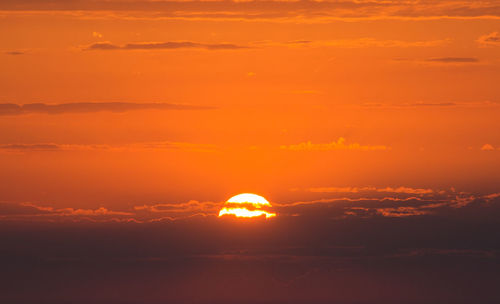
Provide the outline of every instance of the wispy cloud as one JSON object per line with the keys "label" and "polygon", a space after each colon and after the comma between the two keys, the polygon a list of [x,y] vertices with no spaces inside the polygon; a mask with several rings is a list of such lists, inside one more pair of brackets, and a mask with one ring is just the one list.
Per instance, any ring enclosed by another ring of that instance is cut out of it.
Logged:
{"label": "wispy cloud", "polygon": [[387,40],[364,37],[365,38],[347,39],[334,40],[324,41],[313,41],[306,43],[291,43],[296,45],[319,46],[329,46],[334,47],[355,48],[376,47],[383,48],[397,48],[420,47],[433,47],[440,46],[448,44],[451,40],[450,39],[430,40],[417,41],[395,40]]}
{"label": "wispy cloud", "polygon": [[4,103],[0,104],[0,115],[18,115],[34,113],[54,114],[77,113],[108,112],[122,112],[142,110],[205,110],[214,109],[213,107],[175,104],[167,103],[141,103],[119,102],[80,102],[78,103],[48,104],[42,103],[20,104]]}
{"label": "wispy cloud", "polygon": [[358,143],[346,143],[346,138],[341,137],[336,141],[328,143],[313,143],[310,141],[297,144],[288,145],[284,145],[280,146],[280,149],[296,151],[321,151],[344,150],[360,150],[364,151],[387,150],[391,148],[384,145],[362,145]]}
{"label": "wispy cloud", "polygon": [[500,46],[500,36],[498,32],[492,32],[492,33],[480,36],[476,41],[480,44],[484,46]]}
{"label": "wispy cloud", "polygon": [[396,193],[415,194],[431,194],[435,191],[431,189],[419,188],[406,187],[400,186],[402,187],[387,187],[383,188],[371,187],[323,187],[309,188],[305,190],[312,192],[325,193],[349,193],[372,192]]}

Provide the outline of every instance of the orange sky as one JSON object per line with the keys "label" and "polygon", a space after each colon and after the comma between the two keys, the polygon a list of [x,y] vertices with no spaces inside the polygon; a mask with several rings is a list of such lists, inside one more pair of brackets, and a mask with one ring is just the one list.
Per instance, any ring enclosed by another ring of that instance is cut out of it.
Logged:
{"label": "orange sky", "polygon": [[[497,1],[468,2],[452,1],[295,2],[249,1],[166,2],[130,1],[7,1],[0,3],[0,175],[0,201],[29,202],[55,207],[127,209],[136,204],[183,203],[191,200],[220,202],[239,192],[256,192],[278,202],[291,202],[310,197],[302,190],[314,187],[408,187],[440,190],[454,188],[470,192],[491,193],[498,189],[500,158],[500,103],[498,85],[500,78],[500,11]],[[44,103],[38,107],[21,106],[34,103]]]}

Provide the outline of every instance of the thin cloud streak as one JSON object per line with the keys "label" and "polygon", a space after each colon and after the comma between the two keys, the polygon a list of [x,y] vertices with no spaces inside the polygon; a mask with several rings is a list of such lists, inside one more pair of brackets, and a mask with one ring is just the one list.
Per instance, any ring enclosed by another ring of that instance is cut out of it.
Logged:
{"label": "thin cloud streak", "polygon": [[232,50],[245,49],[249,48],[249,47],[226,43],[210,44],[200,43],[194,42],[185,41],[181,42],[162,42],[140,43],[131,43],[123,45],[118,45],[106,42],[102,42],[93,44],[85,48],[85,50],[100,50],[104,51],[115,50],[161,50],[184,49],[195,49],[218,50]]}
{"label": "thin cloud streak", "polygon": [[183,142],[163,141],[157,141],[153,142],[143,142],[124,145],[81,144],[69,144],[47,143],[16,143],[0,144],[0,151],[11,152],[29,152],[52,151],[108,151],[112,152],[129,151],[154,151],[175,150],[179,150],[201,152],[214,152],[219,148],[215,145],[209,144],[203,144]]}
{"label": "thin cloud streak", "polygon": [[7,51],[9,52],[5,52],[5,54],[14,56],[23,55],[26,53],[19,51]]}
{"label": "thin cloud streak", "polygon": [[274,43],[270,43],[270,45],[278,45],[292,47],[328,47],[351,48],[367,48],[371,47],[386,48],[399,48],[422,47],[436,47],[446,45],[450,43],[452,39],[425,40],[419,41],[397,40],[386,40],[367,37],[361,37],[363,38],[350,39],[307,41],[294,41],[278,44]]}
{"label": "thin cloud streak", "polygon": [[480,61],[476,58],[470,57],[439,57],[437,58],[432,58],[425,60],[428,62],[451,63],[476,63]]}
{"label": "thin cloud streak", "polygon": [[142,110],[205,110],[216,109],[213,107],[175,104],[167,103],[141,103],[119,102],[80,102],[76,103],[48,104],[42,103],[20,104],[4,103],[0,104],[0,116],[7,115],[19,115],[36,113],[47,114],[85,113],[104,112],[122,112]]}

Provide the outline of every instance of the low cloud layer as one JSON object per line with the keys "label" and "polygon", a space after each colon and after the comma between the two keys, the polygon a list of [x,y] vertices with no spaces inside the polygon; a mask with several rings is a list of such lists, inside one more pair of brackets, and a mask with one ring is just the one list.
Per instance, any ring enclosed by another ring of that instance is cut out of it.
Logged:
{"label": "low cloud layer", "polygon": [[18,115],[34,113],[53,114],[78,113],[107,112],[122,112],[142,110],[204,110],[213,109],[213,107],[196,106],[166,103],[140,103],[118,102],[81,102],[77,103],[50,104],[40,103],[23,104],[1,103],[0,106],[0,116],[5,115]]}
{"label": "low cloud layer", "polygon": [[94,208],[58,207],[32,203],[0,203],[0,268],[0,301],[7,303],[104,303],[117,304],[127,302],[150,304],[163,303],[263,303],[322,304],[326,303],[393,304],[442,303],[442,298],[452,303],[474,303],[480,294],[481,303],[494,304],[500,299],[497,286],[500,279],[500,248],[498,244],[500,207],[500,194],[476,195],[451,191],[437,191],[429,198],[400,193],[385,198],[329,199],[273,204],[279,215],[271,220],[218,218],[213,213],[220,205],[210,202],[162,203],[141,205],[125,210],[103,207]]}
{"label": "low cloud layer", "polygon": [[[306,192],[321,196],[317,198],[282,203],[278,202],[273,203],[274,210],[281,217],[294,217],[299,216],[334,219],[338,220],[351,218],[403,217],[428,215],[439,216],[466,216],[466,212],[486,212],[500,208],[500,193],[494,193],[479,195],[452,190],[439,190],[405,187],[387,187],[383,188],[367,187],[330,187],[306,189]],[[11,221],[23,220],[44,221],[55,221],[63,219],[67,221],[83,221],[91,219],[91,221],[130,221],[141,223],[176,220],[199,216],[204,217],[216,217],[224,202],[203,202],[195,200],[183,203],[159,203],[136,205],[122,210],[111,210],[105,207],[90,209],[70,207],[62,208],[55,208],[47,204],[23,203],[2,203],[0,210],[0,219]],[[303,196],[300,192],[296,192],[298,197]]]}

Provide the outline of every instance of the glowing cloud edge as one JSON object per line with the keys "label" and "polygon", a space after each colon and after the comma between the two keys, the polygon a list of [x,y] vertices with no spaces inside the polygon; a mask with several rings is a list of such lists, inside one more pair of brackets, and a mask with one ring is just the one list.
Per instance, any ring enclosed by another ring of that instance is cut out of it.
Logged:
{"label": "glowing cloud edge", "polygon": [[264,215],[267,217],[265,218],[275,217],[277,213],[273,213],[262,210],[250,210],[243,208],[229,208],[223,207],[219,212],[219,217],[225,215],[233,215],[237,217],[245,217],[249,218],[254,217],[258,217]]}

